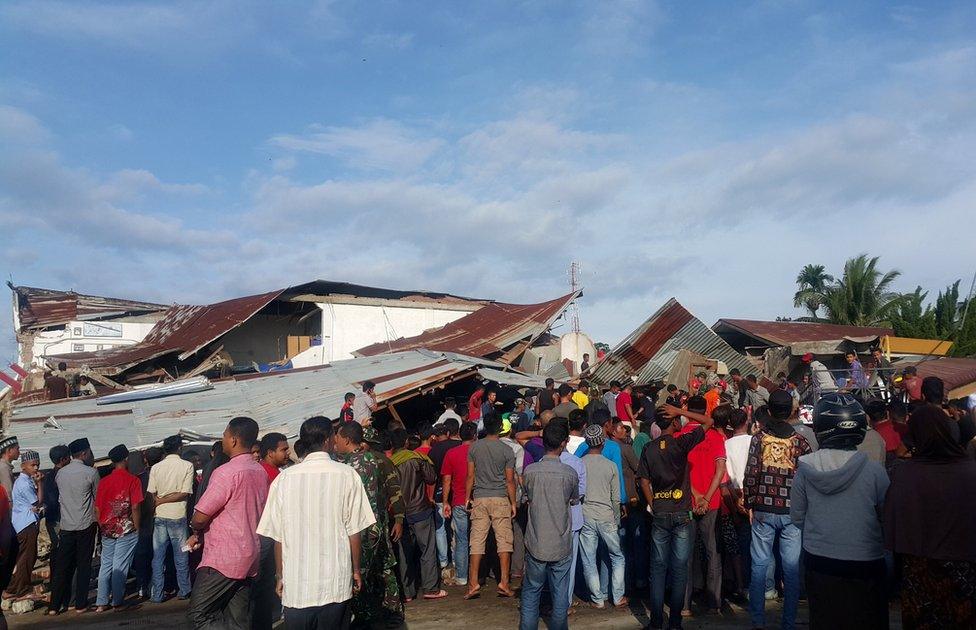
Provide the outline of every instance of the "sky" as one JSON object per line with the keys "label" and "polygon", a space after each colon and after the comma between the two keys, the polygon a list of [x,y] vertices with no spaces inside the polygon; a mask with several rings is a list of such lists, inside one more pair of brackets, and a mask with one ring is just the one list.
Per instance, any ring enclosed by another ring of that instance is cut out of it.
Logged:
{"label": "sky", "polygon": [[[709,325],[720,317],[768,319],[801,314],[792,305],[796,273],[805,263],[820,263],[837,274],[847,258],[862,253],[881,256],[881,268],[901,270],[898,289],[938,288],[976,272],[976,4],[782,1],[685,3],[629,0],[592,2],[312,2],[7,0],[0,9],[0,271],[16,284],[170,303],[206,303],[323,278],[401,289],[426,289],[513,302],[540,302],[568,292],[570,261],[580,262],[585,295],[580,304],[582,327],[598,341],[615,344],[673,295]],[[14,358],[11,316],[0,319],[0,358]],[[9,315],[9,292],[3,291],[0,306]]]}

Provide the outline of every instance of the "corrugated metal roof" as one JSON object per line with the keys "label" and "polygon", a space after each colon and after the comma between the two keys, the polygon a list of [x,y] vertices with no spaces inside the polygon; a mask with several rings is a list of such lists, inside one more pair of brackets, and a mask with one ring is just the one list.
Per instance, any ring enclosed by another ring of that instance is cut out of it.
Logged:
{"label": "corrugated metal roof", "polygon": [[492,303],[445,326],[427,331],[418,336],[403,338],[387,343],[377,343],[357,350],[354,354],[358,356],[373,356],[383,353],[422,348],[430,350],[455,352],[471,356],[490,357],[503,353],[522,340],[534,340],[543,334],[581,292],[575,292],[545,303],[526,305]]}
{"label": "corrugated metal roof", "polygon": [[[942,357],[934,359],[923,361],[916,364],[919,377],[935,376],[943,380],[947,392],[976,382],[976,359],[964,358],[953,358]],[[903,364],[899,363],[899,367]]]}
{"label": "corrugated metal roof", "polygon": [[74,321],[93,320],[129,314],[141,314],[165,311],[169,306],[160,304],[113,298],[80,294],[69,291],[60,291],[31,287],[17,286],[7,283],[13,292],[19,321],[20,331],[58,326]]}
{"label": "corrugated metal roof", "polygon": [[612,380],[621,380],[634,375],[640,383],[662,378],[670,372],[680,350],[689,349],[708,358],[722,361],[730,368],[738,368],[745,373],[754,369],[746,358],[738,353],[672,297],[653,315],[609,352],[593,371],[592,380],[605,385]]}
{"label": "corrugated metal roof", "polygon": [[53,358],[64,361],[70,366],[87,366],[107,374],[117,374],[133,366],[165,355],[178,353],[182,361],[210,343],[243,323],[281,294],[283,290],[229,300],[205,306],[176,305],[170,308],[162,320],[157,323],[143,341],[132,345],[107,350],[59,355]]}
{"label": "corrugated metal roof", "polygon": [[484,379],[502,385],[517,387],[544,389],[546,377],[542,376],[528,375],[514,371],[506,371],[490,368],[480,368],[477,373]]}
{"label": "corrugated metal roof", "polygon": [[303,420],[315,415],[337,416],[346,392],[361,392],[361,383],[369,379],[376,383],[377,401],[382,404],[483,366],[498,368],[505,367],[495,362],[452,354],[416,350],[405,352],[339,361],[327,366],[244,376],[212,382],[213,388],[205,391],[99,406],[94,398],[69,399],[13,408],[8,433],[17,436],[22,447],[39,451],[44,466],[49,466],[47,455],[50,447],[82,437],[88,437],[96,458],[106,457],[109,449],[121,442],[131,448],[147,447],[181,431],[218,439],[231,418],[242,415],[254,418],[263,432],[276,431],[295,436]]}
{"label": "corrugated metal roof", "polygon": [[839,340],[849,337],[857,338],[868,337],[876,337],[894,334],[892,328],[878,327],[865,327],[806,322],[765,321],[722,318],[711,328],[720,336],[724,330],[729,330],[747,335],[774,346],[780,346],[798,342]]}

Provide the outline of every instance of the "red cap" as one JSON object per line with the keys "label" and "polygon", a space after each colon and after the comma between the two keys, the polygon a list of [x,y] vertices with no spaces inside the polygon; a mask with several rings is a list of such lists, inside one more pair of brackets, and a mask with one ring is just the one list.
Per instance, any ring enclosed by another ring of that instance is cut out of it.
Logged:
{"label": "red cap", "polygon": [[801,358],[803,362],[808,363],[812,361],[814,357],[814,355],[813,354],[808,352],[804,354]]}

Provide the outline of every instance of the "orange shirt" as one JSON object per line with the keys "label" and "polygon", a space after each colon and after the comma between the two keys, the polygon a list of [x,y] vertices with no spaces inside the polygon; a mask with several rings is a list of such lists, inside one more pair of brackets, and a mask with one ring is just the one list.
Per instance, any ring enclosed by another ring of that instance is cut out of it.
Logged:
{"label": "orange shirt", "polygon": [[707,403],[706,414],[711,418],[712,413],[717,406],[719,406],[720,400],[720,393],[714,388],[706,392],[703,396]]}

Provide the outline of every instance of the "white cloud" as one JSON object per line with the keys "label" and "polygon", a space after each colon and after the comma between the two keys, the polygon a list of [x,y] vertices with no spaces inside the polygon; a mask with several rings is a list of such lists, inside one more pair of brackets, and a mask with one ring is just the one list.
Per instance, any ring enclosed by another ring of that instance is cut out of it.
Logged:
{"label": "white cloud", "polygon": [[651,36],[664,21],[664,13],[655,0],[607,0],[600,2],[587,3],[590,13],[584,23],[583,34],[583,44],[588,51],[611,59],[616,57],[636,55],[644,52],[649,46]]}
{"label": "white cloud", "polygon": [[46,143],[50,138],[50,133],[36,117],[22,109],[11,106],[0,104],[0,141],[16,146],[27,145],[38,145]]}
{"label": "white cloud", "polygon": [[292,151],[328,155],[359,169],[398,172],[407,172],[419,169],[443,146],[443,141],[438,138],[424,136],[396,121],[385,119],[376,119],[358,127],[313,126],[305,134],[285,134],[272,137],[269,141],[273,146]]}

